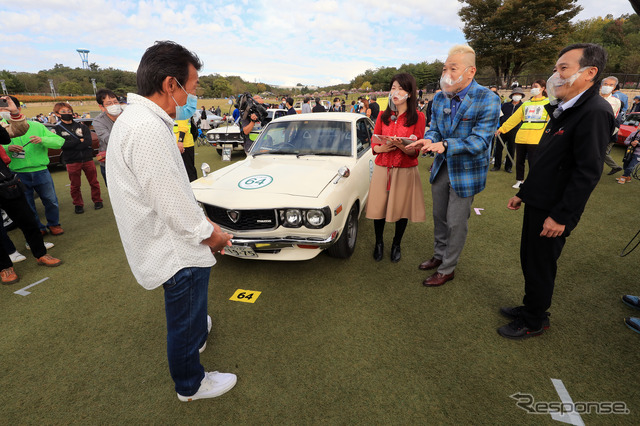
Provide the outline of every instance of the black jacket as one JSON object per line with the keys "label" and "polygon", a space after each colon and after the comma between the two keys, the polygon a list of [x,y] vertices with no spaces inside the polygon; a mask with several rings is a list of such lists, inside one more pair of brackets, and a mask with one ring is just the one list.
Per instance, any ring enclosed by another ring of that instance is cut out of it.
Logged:
{"label": "black jacket", "polygon": [[74,121],[70,124],[59,122],[52,130],[58,135],[64,138],[65,142],[62,147],[61,159],[63,164],[70,164],[91,161],[93,157],[92,140],[91,132],[89,128],[83,124]]}
{"label": "black jacket", "polygon": [[377,118],[380,112],[380,107],[378,103],[377,105],[377,101],[373,102],[370,102],[369,106],[371,110],[371,115],[370,117],[374,123],[377,121]]}
{"label": "black jacket", "polygon": [[517,195],[525,203],[537,208],[549,211],[549,216],[559,223],[567,226],[570,231],[576,226],[591,194],[601,177],[606,148],[615,125],[615,118],[609,103],[599,95],[599,84],[595,84],[580,97],[574,106],[562,112],[558,118],[553,117],[553,113],[558,107],[549,105],[545,106],[551,118],[541,139],[530,172]]}

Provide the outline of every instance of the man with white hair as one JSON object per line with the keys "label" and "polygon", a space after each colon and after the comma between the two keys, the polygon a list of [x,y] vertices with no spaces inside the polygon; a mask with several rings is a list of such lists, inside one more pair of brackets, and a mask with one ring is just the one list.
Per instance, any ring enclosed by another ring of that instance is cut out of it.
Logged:
{"label": "man with white hair", "polygon": [[[600,93],[603,98],[608,101],[612,108],[615,117],[617,117],[621,110],[621,101],[616,97],[612,95],[612,93],[618,83],[618,79],[612,75],[603,79],[601,84]],[[611,156],[610,153],[617,137],[617,128],[613,134],[609,143],[608,144],[604,162],[608,165],[611,169],[608,175],[612,175],[623,170],[623,168],[616,163]]]}
{"label": "man with white hair", "polygon": [[443,68],[440,83],[442,91],[436,94],[433,100],[431,126],[424,138],[407,147],[420,148],[423,153],[430,152],[436,153],[431,172],[434,227],[434,255],[418,267],[422,270],[437,269],[435,273],[424,280],[423,285],[430,287],[442,285],[454,278],[454,271],[466,240],[471,206],[475,195],[484,189],[488,172],[491,141],[499,120],[500,108],[500,99],[491,92],[474,81],[476,71],[475,52],[470,46],[456,45],[450,51]]}

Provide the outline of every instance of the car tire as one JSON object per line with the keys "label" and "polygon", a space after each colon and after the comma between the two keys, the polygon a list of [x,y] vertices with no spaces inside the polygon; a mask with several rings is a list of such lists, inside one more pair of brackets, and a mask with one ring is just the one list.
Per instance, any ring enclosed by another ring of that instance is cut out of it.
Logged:
{"label": "car tire", "polygon": [[353,254],[356,245],[358,228],[358,217],[359,211],[358,204],[354,203],[350,210],[341,235],[335,243],[326,250],[327,254],[333,257],[340,258],[348,258]]}

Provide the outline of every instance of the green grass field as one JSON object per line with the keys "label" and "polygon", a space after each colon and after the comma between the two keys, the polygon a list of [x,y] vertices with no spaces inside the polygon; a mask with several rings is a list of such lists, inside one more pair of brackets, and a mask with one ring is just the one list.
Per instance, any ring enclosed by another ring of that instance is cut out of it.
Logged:
{"label": "green grass field", "polygon": [[[56,245],[49,253],[66,261],[58,268],[39,267],[31,257],[15,266],[21,282],[0,288],[0,315],[3,327],[0,342],[0,424],[557,424],[549,414],[526,414],[509,395],[532,394],[536,401],[561,401],[550,379],[561,379],[574,402],[624,401],[630,415],[581,415],[586,424],[640,424],[640,394],[634,375],[637,369],[640,336],[623,326],[623,317],[639,314],[621,303],[620,295],[640,293],[639,250],[622,259],[618,254],[638,229],[640,181],[621,186],[605,174],[592,196],[581,222],[567,242],[559,265],[550,328],[544,335],[523,341],[505,340],[495,330],[508,321],[498,314],[499,306],[520,304],[524,288],[519,263],[519,239],[522,211],[512,212],[505,208],[515,176],[501,172],[490,172],[488,186],[473,202],[481,215],[471,214],[468,240],[453,281],[440,288],[424,288],[421,283],[427,275],[416,266],[432,254],[432,222],[409,225],[402,247],[404,256],[399,264],[371,259],[374,238],[372,222],[362,217],[356,251],[348,261],[324,256],[300,263],[259,262],[220,256],[211,276],[209,308],[214,326],[201,360],[207,369],[237,373],[238,385],[220,398],[184,404],[177,400],[167,366],[163,290],[146,291],[134,281],[124,254],[105,187],[105,210],[92,210],[87,183],[83,180],[86,214],[74,215],[65,170],[53,171],[60,205],[63,236],[45,238]],[[225,166],[211,147],[197,147],[196,163],[207,161],[214,169]],[[238,288],[263,292],[253,304],[228,300]],[[428,213],[431,208],[430,188],[427,182],[429,159],[420,164]],[[23,236],[17,229],[9,235],[25,255]],[[47,277],[24,297],[13,292]],[[615,147],[614,156],[620,162],[623,150]],[[385,230],[390,247],[392,225]]]}

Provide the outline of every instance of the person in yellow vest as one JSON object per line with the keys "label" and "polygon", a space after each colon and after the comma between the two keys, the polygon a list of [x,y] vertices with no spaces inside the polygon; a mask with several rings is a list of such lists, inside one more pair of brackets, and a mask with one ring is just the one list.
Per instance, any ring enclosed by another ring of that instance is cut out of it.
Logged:
{"label": "person in yellow vest", "polygon": [[197,179],[197,172],[195,166],[195,155],[194,138],[191,130],[192,124],[190,119],[183,120],[175,120],[173,131],[176,136],[177,145],[182,157],[189,180],[191,182]]}
{"label": "person in yellow vest", "polygon": [[516,183],[512,186],[517,190],[524,181],[525,173],[525,160],[528,159],[529,169],[534,160],[537,147],[549,120],[549,116],[544,106],[549,103],[546,91],[546,81],[542,80],[536,80],[532,85],[531,92],[532,98],[522,104],[520,108],[514,112],[510,118],[497,130],[497,134],[508,132],[519,124],[522,123],[515,137],[516,151]]}

